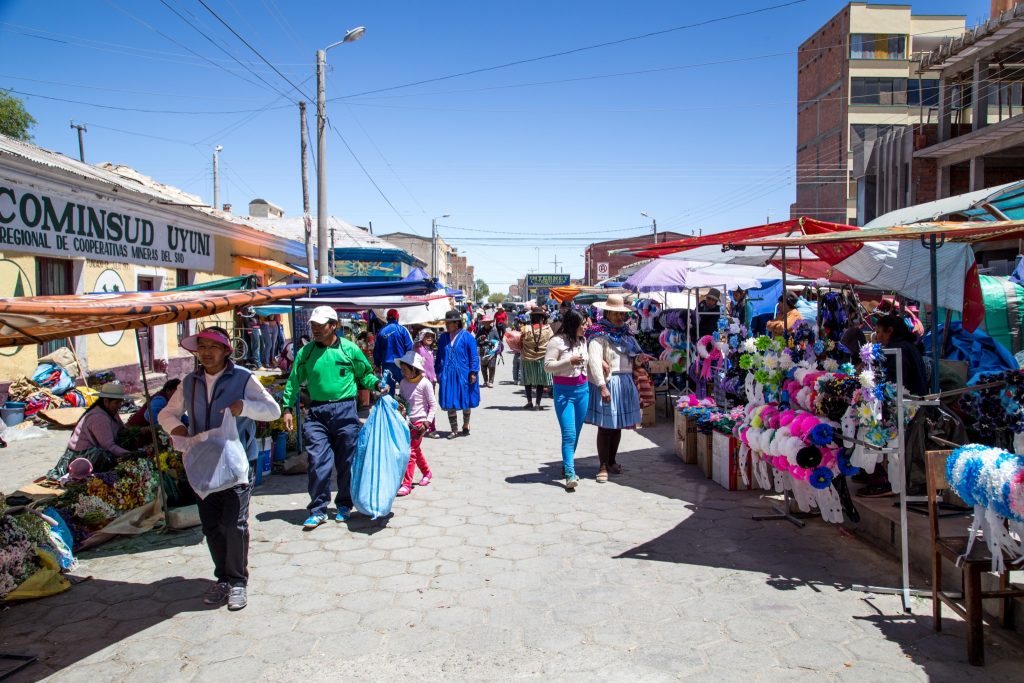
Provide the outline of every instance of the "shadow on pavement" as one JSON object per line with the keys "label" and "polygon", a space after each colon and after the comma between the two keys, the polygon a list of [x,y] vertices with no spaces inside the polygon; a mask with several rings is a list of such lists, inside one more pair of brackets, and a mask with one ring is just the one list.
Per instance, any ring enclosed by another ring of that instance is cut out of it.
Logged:
{"label": "shadow on pavement", "polygon": [[156,626],[181,613],[227,609],[223,606],[211,607],[202,604],[202,595],[211,584],[210,580],[169,577],[150,584],[91,579],[78,584],[61,594],[25,603],[16,603],[0,614],[0,652],[39,656],[38,661],[5,681],[35,681],[69,668],[115,644]]}

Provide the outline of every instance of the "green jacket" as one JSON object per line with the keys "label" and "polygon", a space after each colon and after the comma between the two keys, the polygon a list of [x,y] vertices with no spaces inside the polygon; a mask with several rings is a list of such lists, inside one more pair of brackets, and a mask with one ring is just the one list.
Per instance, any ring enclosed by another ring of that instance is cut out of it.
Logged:
{"label": "green jacket", "polygon": [[301,386],[305,382],[310,398],[315,401],[328,401],[354,399],[359,388],[374,390],[380,383],[380,379],[374,375],[372,367],[363,353],[356,344],[344,338],[339,338],[334,346],[326,347],[314,342],[308,343],[300,349],[295,359],[283,396],[283,403],[286,408],[294,406]]}

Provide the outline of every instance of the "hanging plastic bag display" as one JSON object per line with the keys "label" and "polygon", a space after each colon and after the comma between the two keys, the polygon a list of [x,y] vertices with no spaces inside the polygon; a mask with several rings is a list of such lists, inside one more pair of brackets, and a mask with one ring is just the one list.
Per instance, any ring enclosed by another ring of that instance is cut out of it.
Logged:
{"label": "hanging plastic bag display", "polygon": [[393,397],[384,395],[375,403],[360,431],[356,451],[352,463],[351,494],[355,508],[363,514],[375,519],[389,514],[406,469],[410,455],[410,432],[406,421],[399,410],[398,403]]}
{"label": "hanging plastic bag display", "polygon": [[183,456],[183,461],[188,481],[199,498],[204,499],[211,493],[228,489],[238,485],[248,483],[249,473],[249,463],[245,449],[239,438],[236,421],[229,409],[225,409],[221,425],[186,440],[187,446]]}

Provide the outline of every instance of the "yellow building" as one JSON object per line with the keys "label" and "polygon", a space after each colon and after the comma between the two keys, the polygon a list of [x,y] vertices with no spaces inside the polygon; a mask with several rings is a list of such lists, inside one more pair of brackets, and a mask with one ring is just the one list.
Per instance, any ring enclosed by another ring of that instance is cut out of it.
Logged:
{"label": "yellow building", "polygon": [[[0,135],[0,297],[75,294],[102,291],[154,291],[248,274],[256,275],[263,285],[292,281],[298,272],[286,264],[305,262],[305,244],[233,215],[204,205],[200,198],[152,180],[127,167],[109,164],[89,165],[48,150]],[[88,372],[111,370],[130,388],[139,387],[140,371],[135,336],[131,331],[73,337],[68,340]],[[191,356],[179,347],[179,339],[195,330],[196,320],[178,325],[159,326],[143,332],[143,355],[156,380],[179,376],[193,367]],[[32,373],[39,358],[67,342],[50,343],[0,350],[0,386]]]}

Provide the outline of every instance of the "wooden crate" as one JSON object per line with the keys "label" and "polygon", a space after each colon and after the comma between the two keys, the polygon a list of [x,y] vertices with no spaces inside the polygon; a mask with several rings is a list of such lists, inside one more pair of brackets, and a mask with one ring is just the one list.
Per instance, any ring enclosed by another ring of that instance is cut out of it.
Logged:
{"label": "wooden crate", "polygon": [[707,478],[712,478],[712,456],[712,435],[699,432],[696,435],[696,452],[697,464]]}
{"label": "wooden crate", "polygon": [[656,420],[656,405],[653,404],[642,409],[642,413],[641,428],[646,428],[655,426]]}
{"label": "wooden crate", "polygon": [[748,462],[746,469],[747,484],[744,484],[739,465],[739,441],[734,437],[721,434],[716,432],[712,436],[712,479],[727,490],[749,490],[752,486],[752,473]]}
{"label": "wooden crate", "polygon": [[677,411],[675,414],[675,431],[674,436],[676,453],[683,463],[688,464],[693,464],[697,462],[696,447],[697,432],[695,423]]}

